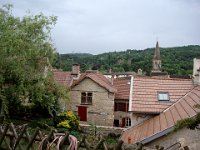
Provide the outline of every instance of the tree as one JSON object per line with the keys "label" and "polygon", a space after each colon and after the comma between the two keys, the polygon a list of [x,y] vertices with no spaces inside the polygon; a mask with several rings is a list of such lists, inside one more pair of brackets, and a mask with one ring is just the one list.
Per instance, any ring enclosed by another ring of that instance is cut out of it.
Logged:
{"label": "tree", "polygon": [[13,115],[17,114],[21,111],[30,110],[42,110],[50,114],[53,109],[58,109],[58,98],[68,98],[66,91],[68,90],[63,90],[64,87],[61,87],[54,82],[52,73],[50,71],[51,64],[55,57],[55,49],[52,44],[51,39],[50,32],[53,25],[55,25],[57,18],[54,16],[47,17],[42,14],[25,16],[21,18],[13,16],[12,11],[12,5],[7,5],[3,6],[0,6],[0,108],[2,113]]}

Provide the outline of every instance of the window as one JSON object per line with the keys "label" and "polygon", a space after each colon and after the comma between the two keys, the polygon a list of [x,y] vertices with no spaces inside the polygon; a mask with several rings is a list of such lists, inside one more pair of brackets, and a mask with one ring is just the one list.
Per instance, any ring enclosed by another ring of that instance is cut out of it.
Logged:
{"label": "window", "polygon": [[115,111],[119,111],[128,112],[128,103],[115,103],[115,108],[114,109]]}
{"label": "window", "polygon": [[169,93],[167,92],[158,92],[158,100],[161,101],[169,101]]}
{"label": "window", "polygon": [[92,93],[90,92],[82,92],[81,95],[81,104],[92,104]]}
{"label": "window", "polygon": [[127,117],[125,121],[125,126],[127,127],[131,126],[131,119]]}
{"label": "window", "polygon": [[115,127],[119,127],[119,120],[114,120],[114,125]]}

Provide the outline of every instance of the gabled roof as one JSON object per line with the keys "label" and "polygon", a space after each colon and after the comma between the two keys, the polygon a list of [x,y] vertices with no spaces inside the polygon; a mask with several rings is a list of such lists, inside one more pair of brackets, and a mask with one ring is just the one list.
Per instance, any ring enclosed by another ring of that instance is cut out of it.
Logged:
{"label": "gabled roof", "polygon": [[[134,77],[133,82],[133,89],[132,106],[132,110],[133,112],[142,113],[160,113],[174,103],[179,99],[182,97],[192,89],[195,88],[191,79],[170,78],[164,77],[141,77],[137,76],[139,77]],[[165,102],[161,101],[158,101],[158,92],[168,92],[169,94],[170,101]]]}
{"label": "gabled roof", "polygon": [[117,93],[115,95],[115,99],[125,100],[129,100],[130,90],[131,81],[131,77],[123,77],[119,78],[116,78],[113,80],[113,84],[116,89],[117,89]]}
{"label": "gabled roof", "polygon": [[126,143],[128,144],[128,139],[132,139],[129,142],[131,143],[129,144],[134,144],[137,142],[142,142],[143,144],[147,143],[164,135],[168,133],[173,130],[173,127],[177,121],[182,119],[194,117],[200,111],[199,109],[194,107],[194,105],[199,104],[200,104],[200,86],[197,86],[180,99],[175,103],[168,108],[159,115],[149,119],[138,125],[130,128],[125,131],[122,135],[121,139]]}
{"label": "gabled roof", "polygon": [[67,72],[56,70],[53,71],[54,78],[57,82],[58,83],[59,83],[66,86],[70,87],[72,83],[73,79],[71,75],[71,72]]}
{"label": "gabled roof", "polygon": [[85,79],[88,78],[92,80],[99,85],[107,90],[112,93],[116,93],[117,91],[116,87],[115,89],[114,87],[111,82],[112,81],[110,81],[105,77],[104,76],[104,75],[98,72],[85,72],[87,73],[82,73],[78,80],[74,80],[73,85],[72,83],[72,88],[77,85]]}

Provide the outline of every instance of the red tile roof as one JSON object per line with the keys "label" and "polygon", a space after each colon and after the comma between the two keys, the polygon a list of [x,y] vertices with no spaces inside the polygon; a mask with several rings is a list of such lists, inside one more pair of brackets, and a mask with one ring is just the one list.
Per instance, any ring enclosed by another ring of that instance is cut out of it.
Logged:
{"label": "red tile roof", "polygon": [[137,142],[142,142],[143,144],[147,143],[164,135],[172,131],[173,127],[177,121],[182,119],[189,118],[190,118],[196,115],[200,110],[194,107],[194,105],[199,104],[200,104],[200,86],[197,86],[190,91],[184,96],[175,103],[161,113],[161,114],[149,119],[138,125],[130,128],[128,129],[122,134],[121,139],[126,143],[131,142],[128,144],[134,144]]}
{"label": "red tile roof", "polygon": [[112,81],[110,81],[102,74],[98,72],[88,72],[81,74],[80,78],[78,80],[74,80],[74,81],[72,85],[72,87],[76,86],[77,85],[82,81],[87,78],[88,78],[92,80],[102,87],[106,89],[110,92],[112,93],[116,93],[117,91],[116,87],[115,89],[114,87],[111,82]]}
{"label": "red tile roof", "polygon": [[117,89],[117,93],[115,95],[115,99],[119,99],[121,100],[125,99],[127,100],[129,99],[130,91],[130,87],[131,77],[121,77],[123,78],[118,78],[114,79],[113,84],[116,89]]}
{"label": "red tile roof", "polygon": [[[184,79],[170,78],[164,77],[166,78],[150,77],[134,77],[133,84],[133,89],[132,106],[132,110],[133,112],[152,113],[159,113],[161,112],[182,97],[187,93],[194,87],[193,83],[191,79]],[[158,101],[158,92],[167,92],[169,93],[170,101],[166,102],[160,101]]]}
{"label": "red tile roof", "polygon": [[54,72],[53,70],[54,79],[59,83],[65,85],[69,87],[71,86],[72,82],[73,78],[72,80],[71,72],[67,72],[55,70]]}

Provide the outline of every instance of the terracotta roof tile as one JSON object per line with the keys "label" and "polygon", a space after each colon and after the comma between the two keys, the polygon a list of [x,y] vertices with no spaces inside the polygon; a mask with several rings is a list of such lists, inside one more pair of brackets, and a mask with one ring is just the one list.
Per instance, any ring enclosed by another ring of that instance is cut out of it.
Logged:
{"label": "terracotta roof tile", "polygon": [[[178,120],[192,117],[196,115],[199,110],[198,111],[196,107],[195,109],[193,105],[200,104],[200,86],[198,86],[191,90],[185,95],[180,98],[177,102],[173,104],[161,113],[161,114],[147,120],[140,124],[135,126],[128,129],[122,134],[121,139],[126,143],[128,143],[128,138],[131,138],[131,144],[135,144],[137,142],[141,142],[144,144],[149,142],[166,134],[170,132],[175,124]],[[147,126],[148,127],[148,131],[146,133],[146,131]]]}
{"label": "terracotta roof tile", "polygon": [[113,84],[117,90],[117,93],[115,95],[115,99],[127,99],[125,100],[129,99],[130,91],[130,85],[131,77],[124,77],[120,78],[115,78],[113,82]]}
{"label": "terracotta roof tile", "polygon": [[118,91],[116,89],[109,80],[102,74],[98,72],[90,72],[86,73],[88,72],[81,74],[80,78],[78,80],[74,80],[73,85],[72,83],[72,87],[76,86],[78,84],[84,80],[84,79],[88,78],[92,80],[98,84],[102,87],[106,89],[110,92],[114,93]]}
{"label": "terracotta roof tile", "polygon": [[53,73],[55,81],[61,84],[65,85],[69,87],[71,86],[72,82],[73,78],[72,80],[71,72],[58,71],[56,70],[54,71],[53,72]]}
{"label": "terracotta roof tile", "polygon": [[[164,78],[144,77],[134,77],[133,82],[133,88],[132,107],[132,111],[135,112],[139,112],[139,113],[144,111],[150,113],[155,113],[155,112],[159,113],[166,109],[168,107],[182,97],[192,89],[195,88],[191,79],[186,79],[168,78]],[[165,92],[169,93],[169,95],[170,101],[166,102],[159,102],[157,96],[158,98],[158,92]],[[150,103],[145,103],[147,102],[152,102]]]}

